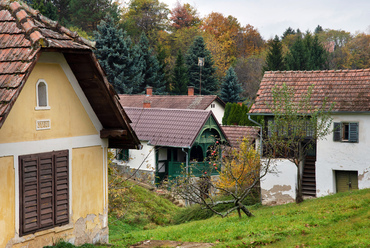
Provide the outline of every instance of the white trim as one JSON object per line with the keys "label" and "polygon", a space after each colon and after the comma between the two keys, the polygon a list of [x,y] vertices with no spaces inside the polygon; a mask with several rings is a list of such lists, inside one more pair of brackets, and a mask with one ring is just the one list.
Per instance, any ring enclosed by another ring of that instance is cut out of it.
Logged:
{"label": "white trim", "polygon": [[[39,79],[36,84],[36,105],[35,110],[49,110],[50,108],[48,98],[48,85],[44,79]],[[40,83],[44,83],[46,88],[45,96],[46,98],[46,106],[40,106],[39,99],[39,85]]]}
{"label": "white trim", "polygon": [[70,83],[79,99],[81,103],[85,109],[88,115],[91,120],[97,131],[99,131],[103,129],[103,127],[91,106],[79,84],[75,76],[64,57],[62,53],[50,52],[45,52],[43,53],[42,53],[38,61],[38,63],[50,63],[59,64],[62,68]]}

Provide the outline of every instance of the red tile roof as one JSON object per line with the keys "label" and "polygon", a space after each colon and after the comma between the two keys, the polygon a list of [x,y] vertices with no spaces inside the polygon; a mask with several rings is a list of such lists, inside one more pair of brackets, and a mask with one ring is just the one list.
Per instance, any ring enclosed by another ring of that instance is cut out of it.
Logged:
{"label": "red tile roof", "polygon": [[5,0],[0,0],[0,128],[1,128],[30,74],[42,52],[58,52],[62,53],[78,81],[87,98],[98,117],[104,128],[109,129],[126,129],[128,132],[128,136],[117,140],[113,138],[109,139],[110,144],[119,147],[127,145],[131,148],[137,147],[140,143],[129,124],[129,120],[123,110],[116,97],[114,90],[109,84],[102,69],[96,59],[92,51],[94,43],[78,36],[78,34],[69,30],[55,22],[41,15],[38,11],[31,8],[26,4],[21,2]]}
{"label": "red tile roof", "polygon": [[307,71],[286,71],[266,72],[261,82],[259,91],[257,93],[257,98],[249,113],[263,113],[268,114],[272,111],[267,107],[272,105],[272,89],[275,85],[280,86],[284,83],[288,86],[293,87],[297,96],[301,94],[306,93],[309,86],[314,85],[312,96],[312,106],[321,106],[325,98],[328,104],[335,103],[332,112],[366,112],[370,111],[370,69],[362,69],[360,70],[347,70]]}
{"label": "red tile roof", "polygon": [[241,141],[245,138],[249,139],[252,143],[258,136],[258,133],[260,129],[259,127],[247,126],[222,126],[222,128],[228,139],[231,146],[234,147],[238,147]]}
{"label": "red tile roof", "polygon": [[214,101],[218,101],[221,105],[225,106],[225,104],[218,96],[212,95],[195,95],[193,96],[183,95],[131,95],[119,94],[120,102],[123,107],[132,107],[143,108],[143,102],[150,102],[152,108],[160,108],[183,109],[193,109],[204,110]]}
{"label": "red tile roof", "polygon": [[136,108],[124,107],[125,111],[132,121],[131,125],[141,141],[149,141],[149,144],[159,146],[181,147],[184,148],[191,147],[202,128],[208,119],[212,115],[211,111],[199,110],[171,109],[149,108]]}

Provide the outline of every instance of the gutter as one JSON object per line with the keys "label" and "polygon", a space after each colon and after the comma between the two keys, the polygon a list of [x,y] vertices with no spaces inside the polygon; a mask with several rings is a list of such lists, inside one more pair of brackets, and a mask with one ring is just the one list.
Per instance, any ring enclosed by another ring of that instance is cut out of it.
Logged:
{"label": "gutter", "polygon": [[248,112],[247,116],[248,114],[248,120],[249,120],[260,127],[260,157],[262,158],[263,153],[262,140],[262,124],[259,123],[252,119],[251,120],[251,116]]}

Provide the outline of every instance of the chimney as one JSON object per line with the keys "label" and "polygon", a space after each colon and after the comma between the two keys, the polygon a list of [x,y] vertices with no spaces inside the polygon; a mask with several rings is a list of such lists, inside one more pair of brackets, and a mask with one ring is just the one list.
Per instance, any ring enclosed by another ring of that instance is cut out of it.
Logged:
{"label": "chimney", "polygon": [[146,88],[146,95],[148,96],[152,96],[153,88],[154,87],[148,86]]}
{"label": "chimney", "polygon": [[144,100],[143,103],[143,108],[151,108],[151,102],[148,100]]}
{"label": "chimney", "polygon": [[188,96],[194,96],[194,86],[188,86]]}

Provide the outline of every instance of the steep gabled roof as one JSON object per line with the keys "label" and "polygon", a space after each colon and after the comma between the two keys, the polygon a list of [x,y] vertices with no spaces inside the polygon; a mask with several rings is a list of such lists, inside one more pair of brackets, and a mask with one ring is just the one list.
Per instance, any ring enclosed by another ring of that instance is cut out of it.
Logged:
{"label": "steep gabled roof", "polygon": [[125,107],[124,109],[132,121],[132,126],[141,141],[149,141],[149,144],[159,146],[179,147],[186,148],[191,147],[207,120],[213,115],[211,111],[199,110],[177,109],[144,108],[135,108]]}
{"label": "steep gabled roof", "polygon": [[124,137],[120,135],[114,137],[110,136],[111,132],[107,132],[109,140],[111,146],[135,148],[141,144],[129,124],[129,120],[118,101],[118,99],[113,88],[108,82],[103,71],[100,66],[92,51],[93,47],[93,43],[80,37],[76,33],[69,30],[55,22],[41,15],[38,11],[31,8],[24,3],[20,2],[4,0],[0,0],[0,129],[5,121],[32,70],[41,54],[45,52],[58,52],[62,53],[78,81],[88,100],[104,128],[110,130],[123,130],[127,133]]}
{"label": "steep gabled roof", "polygon": [[159,108],[182,109],[192,109],[205,110],[211,103],[215,101],[219,102],[223,107],[225,104],[218,96],[214,95],[195,95],[191,96],[185,95],[132,95],[119,94],[120,102],[123,107],[134,107],[139,108],[143,107],[143,103],[144,101],[148,102],[149,101],[151,105],[151,108]]}
{"label": "steep gabled roof", "polygon": [[312,96],[312,106],[321,106],[325,98],[328,104],[335,103],[332,112],[370,112],[370,69],[363,69],[359,70],[338,70],[316,71],[285,71],[265,72],[258,91],[256,100],[249,113],[260,113],[269,114],[271,111],[268,106],[272,106],[273,97],[272,96],[272,90],[275,85],[280,86],[284,83],[288,86],[293,87],[296,95],[306,93],[309,86],[314,85]]}
{"label": "steep gabled roof", "polygon": [[249,126],[222,126],[222,128],[228,139],[231,147],[237,147],[239,146],[241,141],[245,138],[249,139],[250,142],[253,142],[258,136],[259,131],[260,129],[259,127]]}

